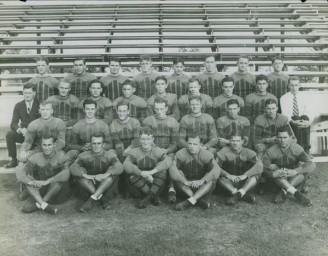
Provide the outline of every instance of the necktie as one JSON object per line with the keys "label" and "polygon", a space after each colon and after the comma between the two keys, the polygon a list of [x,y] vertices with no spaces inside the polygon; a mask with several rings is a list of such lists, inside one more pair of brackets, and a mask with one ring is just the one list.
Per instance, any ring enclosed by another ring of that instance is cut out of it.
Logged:
{"label": "necktie", "polygon": [[30,114],[31,109],[29,105],[27,108],[27,114]]}
{"label": "necktie", "polygon": [[299,116],[299,111],[297,99],[296,95],[294,95],[293,100],[293,116]]}

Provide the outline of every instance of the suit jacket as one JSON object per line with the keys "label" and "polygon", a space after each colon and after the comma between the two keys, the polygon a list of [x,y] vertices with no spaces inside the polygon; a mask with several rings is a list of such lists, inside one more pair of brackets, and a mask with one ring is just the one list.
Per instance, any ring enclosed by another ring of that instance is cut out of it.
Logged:
{"label": "suit jacket", "polygon": [[[14,108],[13,115],[10,127],[13,131],[17,131],[18,128],[27,128],[30,122],[40,117],[39,110],[39,103],[37,99],[35,98],[29,115],[27,112],[27,108],[26,105],[25,100],[22,101],[17,103]],[[20,126],[19,124],[20,121]]]}

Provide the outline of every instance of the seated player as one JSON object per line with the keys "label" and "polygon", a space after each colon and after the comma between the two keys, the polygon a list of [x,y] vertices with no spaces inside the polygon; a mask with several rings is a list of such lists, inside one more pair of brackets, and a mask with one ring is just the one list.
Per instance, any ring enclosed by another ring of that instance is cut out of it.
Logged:
{"label": "seated player", "polygon": [[76,58],[73,62],[73,73],[67,75],[64,79],[65,81],[69,82],[71,86],[71,90],[70,93],[76,96],[80,100],[84,99],[89,96],[89,92],[88,87],[89,87],[89,83],[94,80],[97,79],[93,74],[86,72],[86,68],[87,68],[85,60],[80,58]]}
{"label": "seated player", "polygon": [[190,97],[195,96],[199,96],[202,100],[202,112],[205,112],[210,114],[212,110],[212,100],[210,96],[205,94],[200,93],[201,84],[198,80],[194,78],[190,78],[188,82],[188,94],[184,95],[181,96],[178,101],[178,105],[181,113],[181,117],[190,113],[190,108],[189,101]]}
{"label": "seated player", "polygon": [[104,86],[104,91],[103,95],[108,98],[113,102],[118,97],[122,96],[122,85],[128,78],[120,73],[121,69],[121,62],[119,59],[115,58],[111,58],[109,62],[109,74],[108,74],[100,79],[100,81]]}
{"label": "seated player", "polygon": [[245,103],[245,116],[249,119],[252,124],[254,123],[256,117],[264,113],[265,111],[265,101],[268,99],[272,99],[276,101],[277,103],[277,98],[273,95],[272,94],[267,92],[268,82],[268,78],[264,75],[258,75],[256,78],[256,91],[246,96]]}
{"label": "seated player", "polygon": [[183,72],[184,68],[184,62],[183,60],[179,58],[175,58],[174,60],[173,58],[173,67],[172,65],[173,70],[173,74],[167,77],[168,85],[167,92],[170,93],[176,94],[178,100],[182,95],[189,93],[188,92],[188,81],[190,78],[190,76]]}
{"label": "seated player", "polygon": [[239,101],[236,99],[231,99],[227,101],[227,115],[217,119],[216,124],[217,131],[218,137],[218,142],[219,140],[218,146],[219,150],[225,146],[230,146],[230,141],[231,135],[237,132],[237,133],[241,134],[243,141],[244,141],[243,146],[247,146],[248,144],[250,133],[250,124],[249,120],[245,117],[239,115],[240,109]]}
{"label": "seated player", "polygon": [[58,208],[50,204],[57,204],[66,201],[70,196],[68,182],[70,175],[68,167],[69,167],[69,162],[63,151],[56,152],[55,147],[55,139],[51,136],[44,136],[41,140],[41,148],[42,152],[37,153],[30,157],[25,165],[21,169],[17,169],[16,174],[17,180],[25,185],[27,191],[30,197],[26,202],[21,209],[23,213],[29,213],[37,211],[39,209],[51,214],[57,214]]}
{"label": "seated player", "polygon": [[[102,83],[99,80],[95,79],[90,82],[89,87],[89,91],[91,96],[87,98],[92,100],[96,102],[97,104],[96,118],[102,120],[108,125],[110,125],[112,121],[112,101],[107,98],[102,96],[103,89],[104,87]],[[83,104],[84,100],[81,100],[79,104],[79,119],[83,119],[84,117]]]}
{"label": "seated player", "polygon": [[217,134],[214,119],[208,114],[201,112],[202,106],[203,105],[202,100],[200,96],[190,96],[189,101],[191,110],[191,114],[186,114],[188,115],[183,116],[180,122],[180,127],[178,144],[180,148],[188,148],[188,144],[187,139],[190,134],[198,134],[200,138],[202,144],[202,148],[209,151],[214,154],[216,154],[216,150],[215,148],[218,142]]}
{"label": "seated player", "polygon": [[240,97],[234,94],[233,93],[234,86],[234,82],[232,78],[228,77],[225,77],[222,81],[221,83],[222,93],[213,100],[213,118],[216,119],[220,117],[227,115],[227,102],[232,99],[236,99],[239,103],[239,107],[242,109],[239,111],[242,111],[244,107],[244,100]]}
{"label": "seated player", "polygon": [[152,70],[152,64],[151,57],[147,55],[144,55],[140,57],[140,63],[141,73],[137,74],[133,79],[134,82],[135,80],[136,86],[136,95],[146,100],[152,96],[155,92],[155,80],[159,75],[158,73]]}
{"label": "seated player", "polygon": [[220,169],[215,162],[212,154],[202,148],[199,136],[190,134],[188,138],[188,148],[183,148],[176,153],[173,163],[169,170],[170,177],[174,182],[176,188],[177,188],[190,198],[176,205],[175,210],[184,210],[187,208],[196,204],[200,206],[201,208],[206,209],[210,207],[210,196],[216,185],[216,181],[220,175]]}
{"label": "seated player", "polygon": [[7,132],[6,136],[6,140],[9,157],[12,158],[11,162],[4,167],[6,168],[15,168],[18,164],[16,143],[23,143],[26,135],[28,125],[33,121],[39,117],[39,103],[37,99],[35,99],[36,92],[36,88],[32,84],[28,83],[23,86],[23,92],[24,100],[17,103],[14,108],[13,113],[12,120],[10,126],[11,130]]}
{"label": "seated player", "polygon": [[[179,132],[179,124],[175,118],[166,115],[168,107],[168,103],[166,99],[160,98],[155,98],[154,103],[154,110],[156,114],[148,117],[144,119],[143,123],[144,127],[149,127],[153,132],[154,142],[156,146],[165,150],[167,155],[173,159],[174,155],[177,150],[177,143]],[[176,202],[176,193],[173,184],[170,179],[169,186],[168,200],[171,204]]]}
{"label": "seated player", "polygon": [[44,101],[51,96],[55,94],[58,94],[58,89],[59,81],[55,78],[49,75],[49,60],[45,57],[41,57],[36,60],[37,70],[38,73],[36,77],[31,78],[28,82],[28,83],[33,84],[36,89],[36,99],[40,102]]}
{"label": "seated player", "polygon": [[135,86],[135,82],[131,80],[126,80],[122,85],[123,96],[119,97],[113,102],[113,106],[116,107],[118,103],[124,100],[125,101],[129,102],[129,108],[130,116],[139,120],[141,123],[143,119],[151,114],[151,112],[146,101],[142,98],[133,94],[136,91]]}
{"label": "seated player", "polygon": [[53,116],[53,105],[49,102],[45,101],[40,103],[39,110],[41,117],[31,122],[28,126],[24,141],[20,149],[19,157],[18,161],[25,163],[29,157],[36,153],[41,151],[40,145],[41,139],[44,135],[51,135],[56,139],[55,150],[57,153],[65,147],[65,142],[66,126],[64,122],[60,119]]}
{"label": "seated player", "polygon": [[256,84],[255,80],[255,76],[248,72],[249,62],[249,57],[245,56],[240,56],[237,63],[238,70],[229,76],[235,81],[234,88],[234,94],[245,100],[246,96],[254,92],[255,90],[255,84]]}
{"label": "seated player", "polygon": [[178,104],[177,97],[175,94],[169,93],[166,92],[167,84],[167,79],[163,76],[158,76],[155,80],[155,82],[156,94],[152,95],[147,101],[148,104],[151,110],[152,109],[154,108],[154,102],[156,98],[162,98],[166,100],[167,102],[167,115],[172,117],[179,121],[180,118]]}
{"label": "seated player", "polygon": [[123,164],[125,171],[130,177],[131,184],[135,190],[135,195],[143,194],[143,199],[138,203],[138,208],[146,208],[151,202],[156,206],[162,204],[159,197],[165,186],[167,175],[167,171],[172,163],[172,159],[166,156],[165,150],[154,146],[154,139],[152,130],[147,127],[141,129],[140,134],[140,142],[141,146],[132,149],[128,154]]}
{"label": "seated player", "polygon": [[216,65],[215,58],[214,56],[208,56],[207,58],[206,56],[204,63],[205,71],[197,76],[199,83],[203,86],[200,88],[200,92],[204,94],[208,95],[213,99],[218,96],[221,92],[220,91],[220,84],[224,77],[224,75],[218,72],[217,69]]}
{"label": "seated player", "polygon": [[75,178],[81,189],[87,192],[89,197],[87,201],[81,206],[80,211],[87,212],[94,208],[98,201],[100,202],[105,210],[109,208],[109,202],[115,193],[114,183],[117,183],[118,177],[123,171],[123,167],[117,158],[114,150],[104,151],[104,138],[102,134],[95,134],[91,136],[91,144],[92,150],[81,153],[70,167],[70,172]]}
{"label": "seated player", "polygon": [[295,143],[292,143],[293,135],[289,128],[284,128],[278,131],[278,143],[269,148],[266,152],[263,158],[263,162],[265,167],[265,176],[269,178],[273,178],[274,182],[281,188],[280,192],[276,196],[274,200],[275,203],[283,203],[286,199],[288,194],[293,195],[300,204],[307,206],[311,205],[311,201],[300,192],[302,186],[306,178],[307,174],[313,172],[316,167],[315,163],[311,161],[309,155],[305,153],[304,149],[299,145]]}
{"label": "seated player", "polygon": [[222,169],[221,174],[218,180],[218,184],[226,190],[228,191],[231,196],[227,199],[226,204],[232,206],[238,203],[238,201],[242,200],[251,204],[255,202],[255,197],[249,194],[250,190],[255,187],[263,170],[263,164],[257,157],[255,152],[242,146],[244,142],[242,136],[237,133],[231,135],[230,142],[230,146],[225,147],[217,153],[217,162]]}

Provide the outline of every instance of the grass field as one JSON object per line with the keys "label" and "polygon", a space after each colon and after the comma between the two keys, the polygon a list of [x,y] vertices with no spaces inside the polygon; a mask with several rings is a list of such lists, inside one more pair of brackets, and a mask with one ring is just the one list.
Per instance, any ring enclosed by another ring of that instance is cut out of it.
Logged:
{"label": "grass field", "polygon": [[94,209],[91,213],[81,214],[76,210],[82,201],[74,198],[60,206],[60,212],[55,217],[41,212],[25,215],[18,210],[23,203],[17,200],[17,186],[14,174],[0,174],[0,255],[4,256],[11,255],[45,256],[60,255],[143,255],[147,256],[168,255],[229,255],[270,256],[284,255],[313,256],[328,255],[328,179],[327,164],[317,164],[317,171],[311,175],[309,196],[313,202],[313,207],[304,207],[298,204],[291,198],[281,206],[272,203],[273,193],[268,193],[263,196],[257,196],[257,203],[252,206],[243,202],[233,208],[224,205],[225,196],[215,194],[212,198],[212,207],[205,211],[197,207],[183,212],[176,212],[172,206],[165,204],[159,207],[151,206],[143,211],[135,208],[135,199],[124,200],[119,197],[114,199],[110,210],[105,211],[100,208]]}

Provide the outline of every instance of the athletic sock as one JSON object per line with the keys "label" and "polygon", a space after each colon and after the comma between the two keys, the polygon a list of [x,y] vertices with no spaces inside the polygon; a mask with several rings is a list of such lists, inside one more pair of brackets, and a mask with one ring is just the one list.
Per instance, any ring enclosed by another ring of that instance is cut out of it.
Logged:
{"label": "athletic sock", "polygon": [[92,199],[97,201],[98,199],[96,196],[92,195],[91,196]]}
{"label": "athletic sock", "polygon": [[175,189],[172,187],[170,187],[168,191],[168,192],[172,192],[176,193]]}
{"label": "athletic sock", "polygon": [[36,203],[37,207],[40,209],[44,210],[48,205],[48,203],[44,202],[42,204]]}
{"label": "athletic sock", "polygon": [[104,194],[100,194],[97,199],[98,200],[100,200],[103,195]]}
{"label": "athletic sock", "polygon": [[236,188],[230,193],[233,195],[235,195],[238,191]]}
{"label": "athletic sock", "polygon": [[247,192],[243,189],[239,189],[238,191],[241,195],[242,198],[246,193]]}
{"label": "athletic sock", "polygon": [[287,192],[293,195],[294,195],[297,190],[293,187],[289,187],[287,190]]}
{"label": "athletic sock", "polygon": [[191,197],[187,200],[193,205],[195,205],[197,201],[194,197]]}

